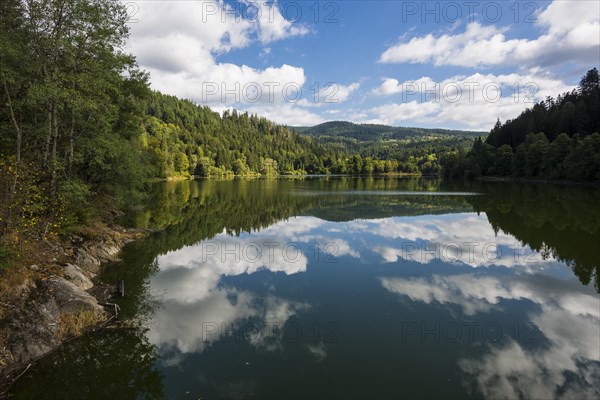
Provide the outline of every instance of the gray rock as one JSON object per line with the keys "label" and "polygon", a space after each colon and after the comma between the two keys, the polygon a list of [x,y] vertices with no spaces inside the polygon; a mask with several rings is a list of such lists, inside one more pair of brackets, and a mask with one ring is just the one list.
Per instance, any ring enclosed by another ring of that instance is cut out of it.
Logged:
{"label": "gray rock", "polygon": [[83,290],[87,290],[93,287],[93,283],[83,272],[83,271],[76,266],[71,264],[67,264],[65,268],[65,275],[68,280]]}
{"label": "gray rock", "polygon": [[84,248],[79,248],[77,252],[75,259],[77,265],[86,273],[91,277],[95,276],[100,270],[101,262],[97,258],[92,255]]}
{"label": "gray rock", "polygon": [[89,251],[90,254],[102,262],[115,262],[119,261],[117,255],[120,251],[120,247],[114,244],[102,243],[90,246]]}
{"label": "gray rock", "polygon": [[100,313],[104,312],[103,308],[97,302],[95,298],[74,284],[61,277],[53,277],[48,279],[45,283],[50,292],[55,299],[61,313],[75,313],[84,310],[96,311]]}
{"label": "gray rock", "polygon": [[42,318],[42,325],[45,324],[49,325],[51,324],[55,324],[58,319],[60,315],[60,311],[59,307],[54,298],[50,297],[46,302],[42,303],[37,306],[37,310]]}
{"label": "gray rock", "polygon": [[[11,310],[8,320],[9,334],[6,343],[7,359],[11,365],[22,365],[43,355],[60,345],[64,339],[61,335],[61,316],[68,314],[74,314],[87,310],[105,314],[103,307],[99,305],[96,299],[85,291],[91,288],[93,284],[90,279],[99,273],[103,262],[119,262],[118,256],[124,241],[119,238],[109,238],[102,242],[86,242],[80,237],[74,237],[73,242],[76,248],[72,264],[67,264],[64,268],[64,274],[66,278],[54,276],[44,280],[37,279],[24,286],[22,292],[22,304],[17,311]],[[32,265],[28,268],[33,271],[48,271],[36,265]]]}
{"label": "gray rock", "polygon": [[6,343],[6,347],[13,362],[17,364],[21,364],[29,362],[47,353],[53,349],[59,344],[59,339],[54,335],[59,328],[57,323],[60,316],[60,310],[54,298],[44,290],[42,291],[37,285],[33,285],[26,300],[27,307],[15,314],[9,319],[10,333]]}

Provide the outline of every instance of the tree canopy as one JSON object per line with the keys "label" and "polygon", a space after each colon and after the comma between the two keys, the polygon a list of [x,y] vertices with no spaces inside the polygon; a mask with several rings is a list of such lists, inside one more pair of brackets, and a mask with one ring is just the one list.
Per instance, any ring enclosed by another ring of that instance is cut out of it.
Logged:
{"label": "tree canopy", "polygon": [[597,68],[593,68],[583,76],[577,89],[559,96],[555,99],[550,97],[526,110],[518,117],[503,124],[498,121],[485,141],[476,140],[469,152],[447,164],[445,172],[446,176],[462,176],[473,177],[482,175],[511,176],[534,178],[564,179],[579,181],[600,181],[600,80]]}

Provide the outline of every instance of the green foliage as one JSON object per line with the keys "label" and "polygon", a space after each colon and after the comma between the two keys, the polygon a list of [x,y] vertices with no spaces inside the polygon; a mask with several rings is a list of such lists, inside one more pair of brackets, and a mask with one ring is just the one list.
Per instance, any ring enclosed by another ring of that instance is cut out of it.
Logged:
{"label": "green foliage", "polygon": [[587,181],[600,180],[600,134],[596,133],[586,137],[582,140],[577,140],[573,150],[564,158],[564,167],[566,175],[577,180]]}
{"label": "green foliage", "polygon": [[[21,162],[17,169],[12,158],[6,161],[0,159],[0,245],[16,245],[23,241],[38,238],[41,232],[47,232],[50,225],[56,223],[60,213],[59,209],[52,207],[51,200],[45,194],[47,186],[33,164]],[[54,232],[50,228],[50,233]]]}
{"label": "green foliage", "polygon": [[57,202],[67,210],[70,212],[64,214],[64,219],[63,224],[68,226],[77,224],[78,223],[86,223],[90,221],[93,215],[88,204],[92,197],[89,185],[82,181],[75,179],[61,181],[57,193]]}
{"label": "green foliage", "polygon": [[[567,134],[561,133],[551,144],[548,153],[548,158],[547,162],[553,178],[560,178],[568,176],[565,169],[565,160],[569,154],[573,151],[574,142],[569,138]],[[518,173],[522,171],[514,171]]]}
{"label": "green foliage", "polygon": [[496,154],[495,166],[495,170],[497,174],[506,176],[511,174],[515,157],[515,156],[511,147],[507,145],[502,145],[498,150]]}
{"label": "green foliage", "polygon": [[[467,147],[472,143],[471,132],[386,127],[335,122],[299,130],[302,134],[254,115],[227,111],[221,116],[208,108],[198,106],[191,102],[154,92],[147,103],[144,141],[153,155],[153,163],[158,170],[158,176],[165,178],[186,175],[176,164],[178,157],[185,155],[190,162],[189,173],[200,176],[248,175],[345,174],[404,173],[438,175],[441,171],[440,160],[447,154]],[[381,132],[384,128],[393,132]],[[343,130],[339,126],[351,128]]]}
{"label": "green foliage", "polygon": [[[435,175],[441,173],[440,158],[437,154],[452,150],[448,142],[438,143],[422,135],[420,140],[426,140],[417,149],[404,146],[413,139],[382,145],[376,137],[371,137],[362,150],[349,146],[297,133],[283,126],[276,125],[264,118],[235,111],[226,111],[222,116],[206,107],[200,107],[189,101],[153,92],[146,104],[146,117],[142,142],[152,156],[152,162],[157,176],[164,178],[193,175],[204,176],[227,176],[326,174],[421,173]],[[444,138],[462,143],[463,140],[446,133]],[[355,125],[368,131],[362,136],[367,137],[370,131],[368,127]]]}
{"label": "green foliage", "polygon": [[154,92],[146,104],[145,139],[160,177],[179,176],[189,174],[204,176],[243,175],[296,173],[294,172],[325,173],[320,161],[325,156],[336,158],[337,154],[326,147],[307,137],[302,136],[259,116],[226,111],[222,116],[206,107],[200,107],[189,101]]}
{"label": "green foliage", "polygon": [[7,247],[4,247],[0,246],[0,271],[2,271],[11,267],[12,263],[11,263],[13,256],[13,250]]}
{"label": "green foliage", "polygon": [[146,74],[138,70],[134,58],[122,52],[128,33],[126,9],[122,3],[106,0],[75,0],[66,2],[61,0],[41,0],[33,1],[5,0],[0,5],[0,135],[0,158],[4,164],[0,166],[4,203],[0,208],[4,221],[0,226],[0,241],[8,236],[17,240],[33,237],[44,237],[59,230],[61,226],[85,222],[90,218],[95,196],[108,196],[116,208],[138,196],[144,182],[153,171],[150,167],[151,155],[144,147],[140,136],[143,117],[143,98],[148,94]]}
{"label": "green foliage", "polygon": [[548,154],[550,146],[547,138],[542,132],[537,134],[531,134],[526,137],[526,175],[530,177],[544,175],[547,170],[547,166]]}

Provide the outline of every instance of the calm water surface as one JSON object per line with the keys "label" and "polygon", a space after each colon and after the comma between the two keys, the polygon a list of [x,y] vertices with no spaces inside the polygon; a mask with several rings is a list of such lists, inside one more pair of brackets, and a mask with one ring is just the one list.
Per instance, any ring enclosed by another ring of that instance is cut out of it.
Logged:
{"label": "calm water surface", "polygon": [[129,224],[158,231],[124,249],[123,262],[109,267],[101,278],[110,282],[125,279],[127,295],[120,303],[125,316],[141,320],[141,329],[105,331],[77,339],[30,370],[13,390],[17,398],[165,398],[169,399],[252,398],[598,398],[600,383],[600,307],[597,276],[600,257],[600,192],[588,189],[499,184],[457,185],[422,179],[332,177],[328,178],[164,183],[156,186],[145,209],[130,216]]}

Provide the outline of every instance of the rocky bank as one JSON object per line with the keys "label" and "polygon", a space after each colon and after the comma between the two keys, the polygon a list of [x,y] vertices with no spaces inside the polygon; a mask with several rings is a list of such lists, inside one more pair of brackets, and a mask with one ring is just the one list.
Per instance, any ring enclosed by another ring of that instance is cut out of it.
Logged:
{"label": "rocky bank", "polygon": [[97,276],[103,263],[115,262],[119,261],[118,256],[123,246],[141,235],[139,231],[113,227],[94,233],[93,238],[84,238],[75,236],[67,243],[60,244],[60,253],[65,256],[60,259],[55,258],[46,266],[30,265],[31,278],[17,288],[18,295],[12,304],[2,304],[4,311],[1,322],[4,337],[0,354],[1,381],[8,384],[17,373],[29,364],[51,352],[67,340],[104,323],[111,317],[114,309],[106,304],[114,290],[112,286],[104,285],[97,281]]}

